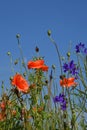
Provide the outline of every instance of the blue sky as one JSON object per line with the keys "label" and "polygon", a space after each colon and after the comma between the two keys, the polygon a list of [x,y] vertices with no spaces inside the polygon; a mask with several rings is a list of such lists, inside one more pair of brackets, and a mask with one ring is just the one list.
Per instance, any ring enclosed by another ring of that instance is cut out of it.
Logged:
{"label": "blue sky", "polygon": [[50,66],[50,68],[53,63],[57,66],[58,66],[57,70],[59,70],[57,55],[56,54],[55,48],[51,43],[47,36],[47,30],[50,29],[52,30],[52,36],[55,40],[59,46],[60,52],[64,57],[66,52],[69,48],[69,44],[71,41],[73,49],[77,43],[82,42],[86,44],[87,46],[87,0],[35,0],[13,0],[3,0],[1,1],[0,2],[0,81],[4,80],[6,85],[9,81],[9,77],[12,73],[11,74],[9,59],[6,54],[9,50],[12,54],[14,60],[15,59],[20,56],[17,44],[16,34],[19,33],[21,34],[21,40],[20,38],[22,48],[23,48],[24,57],[26,57],[27,61],[33,57],[31,56],[34,56],[35,52],[34,50],[37,45],[40,49],[40,55],[45,56],[46,64]]}

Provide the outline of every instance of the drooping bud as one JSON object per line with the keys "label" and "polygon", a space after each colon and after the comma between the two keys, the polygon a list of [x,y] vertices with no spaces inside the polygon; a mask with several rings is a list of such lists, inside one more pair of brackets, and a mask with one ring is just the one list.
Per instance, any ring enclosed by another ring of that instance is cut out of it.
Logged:
{"label": "drooping bud", "polygon": [[36,45],[35,51],[38,52],[39,52],[39,49]]}

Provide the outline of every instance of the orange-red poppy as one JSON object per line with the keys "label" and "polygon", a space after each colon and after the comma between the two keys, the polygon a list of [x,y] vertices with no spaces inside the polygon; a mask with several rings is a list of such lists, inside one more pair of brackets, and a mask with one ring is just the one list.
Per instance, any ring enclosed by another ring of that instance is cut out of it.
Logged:
{"label": "orange-red poppy", "polygon": [[23,92],[26,93],[29,91],[29,85],[27,81],[25,80],[21,74],[15,74],[11,82],[13,86],[16,86],[18,90]]}
{"label": "orange-red poppy", "polygon": [[45,65],[44,65],[41,67],[42,71],[48,71],[48,69],[49,67]]}
{"label": "orange-red poppy", "polygon": [[60,80],[60,85],[63,87],[67,87],[76,86],[78,84],[75,82],[75,78],[73,77],[69,77],[71,78],[64,78]]}
{"label": "orange-red poppy", "polygon": [[13,116],[16,116],[17,112],[16,110],[12,110],[11,112]]}
{"label": "orange-red poppy", "polygon": [[5,112],[0,112],[0,121],[1,121],[5,120],[6,116]]}
{"label": "orange-red poppy", "polygon": [[27,65],[28,67],[28,69],[40,69],[44,71],[48,71],[48,66],[44,65],[44,60],[36,60],[34,61],[29,61]]}
{"label": "orange-red poppy", "polygon": [[6,104],[3,100],[0,104],[0,106],[2,110],[5,110],[6,106]]}

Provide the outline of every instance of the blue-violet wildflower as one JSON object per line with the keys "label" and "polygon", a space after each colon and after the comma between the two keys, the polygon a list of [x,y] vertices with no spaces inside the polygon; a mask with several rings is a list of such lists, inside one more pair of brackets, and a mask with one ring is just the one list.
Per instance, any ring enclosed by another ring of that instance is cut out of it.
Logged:
{"label": "blue-violet wildflower", "polygon": [[76,48],[76,53],[81,53],[79,52],[86,54],[87,54],[87,48],[86,48],[84,43],[83,45],[80,41],[80,43],[76,45],[75,50]]}
{"label": "blue-violet wildflower", "polygon": [[77,75],[78,73],[78,67],[77,69],[76,65],[72,59],[69,63],[64,63],[63,67],[64,71],[64,72],[68,72],[73,75]]}
{"label": "blue-violet wildflower", "polygon": [[60,93],[59,96],[55,96],[54,99],[53,97],[54,103],[58,103],[59,102],[62,110],[66,110],[66,104],[65,95]]}

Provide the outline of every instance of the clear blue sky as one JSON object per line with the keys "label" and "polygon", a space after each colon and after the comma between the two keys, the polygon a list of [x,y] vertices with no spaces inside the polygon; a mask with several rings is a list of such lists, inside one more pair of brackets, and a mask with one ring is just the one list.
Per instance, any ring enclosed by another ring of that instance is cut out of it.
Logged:
{"label": "clear blue sky", "polygon": [[25,56],[27,60],[31,59],[35,52],[34,50],[37,45],[40,49],[40,54],[45,57],[46,62],[50,67],[53,63],[57,65],[57,57],[56,52],[54,47],[50,42],[47,36],[47,29],[51,29],[53,34],[52,35],[59,47],[61,53],[63,56],[68,49],[69,42],[72,41],[72,46],[74,47],[77,43],[81,41],[87,45],[87,0],[1,0],[0,3],[0,81],[4,80],[5,82],[6,83],[11,75],[9,60],[8,56],[5,54],[9,51],[11,51],[12,55],[15,60],[19,56],[19,52],[17,44],[16,34],[19,33],[21,34],[21,43],[23,50],[24,56]]}

